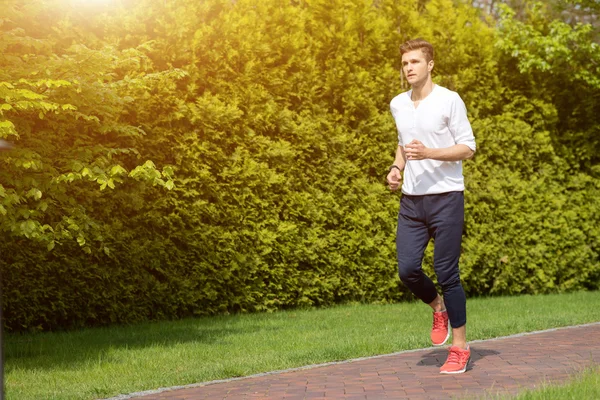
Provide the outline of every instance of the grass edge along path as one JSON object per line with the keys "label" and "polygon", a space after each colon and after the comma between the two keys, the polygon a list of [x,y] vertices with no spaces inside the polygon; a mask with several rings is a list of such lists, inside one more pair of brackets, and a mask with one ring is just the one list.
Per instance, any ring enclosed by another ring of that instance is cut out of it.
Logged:
{"label": "grass edge along path", "polygon": [[588,368],[578,373],[566,382],[549,384],[543,384],[539,389],[527,389],[513,397],[507,396],[503,396],[497,400],[506,400],[510,399],[517,400],[563,400],[567,399],[582,400],[587,400],[600,399],[600,366],[598,366]]}
{"label": "grass edge along path", "polygon": [[[96,399],[166,387],[178,386],[331,362],[428,347],[431,316],[426,305],[417,302],[388,305],[349,305],[322,309],[300,310],[275,313],[211,317],[78,331],[29,335],[9,335],[6,339],[6,399]],[[597,310],[590,306],[600,301],[600,292],[578,292],[569,294],[468,299],[468,334],[470,340],[480,340],[526,332],[600,321]]]}
{"label": "grass edge along path", "polygon": [[[566,396],[576,393],[590,394],[600,392],[600,374],[592,385],[586,384],[592,378],[591,374],[600,373],[600,365],[593,364],[592,366],[576,372],[567,380],[563,382],[542,382],[542,386],[538,388],[523,389],[518,395],[513,395],[501,393],[484,395],[485,397],[472,397],[466,394],[465,400],[489,399],[498,400],[505,400],[512,399],[521,400],[521,392],[527,400],[548,399],[548,397],[538,397],[537,392],[548,393],[554,393],[564,397],[550,397],[550,399],[562,400],[568,398],[576,400],[591,399],[595,400],[600,399],[600,395],[593,397],[580,397]],[[437,350],[439,347],[431,347],[407,350],[394,353],[316,364],[282,370],[271,371],[247,376],[201,382],[180,386],[168,387],[145,391],[124,394],[101,400],[118,400],[135,399],[143,396],[159,394],[166,392],[175,393],[181,389],[190,389],[239,381],[297,372],[336,365],[341,365],[368,360],[389,357],[395,357],[415,352],[419,353],[424,351]],[[600,321],[591,323],[553,328],[537,331],[518,333],[513,335],[470,341],[472,345],[505,339],[509,339],[552,332],[600,325]],[[526,396],[534,396],[532,398]]]}

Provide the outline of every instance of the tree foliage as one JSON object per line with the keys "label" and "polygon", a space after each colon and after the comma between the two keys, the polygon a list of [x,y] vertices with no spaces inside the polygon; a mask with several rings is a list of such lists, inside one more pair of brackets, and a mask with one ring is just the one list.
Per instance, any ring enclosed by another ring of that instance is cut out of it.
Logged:
{"label": "tree foliage", "polygon": [[50,249],[66,240],[75,239],[88,254],[93,247],[87,241],[96,241],[102,248],[102,239],[95,219],[86,203],[86,194],[114,187],[129,178],[164,186],[171,186],[169,169],[161,173],[150,161],[139,163],[142,156],[136,145],[145,132],[125,116],[135,99],[126,96],[129,82],[118,70],[132,68],[126,55],[95,39],[82,44],[85,34],[80,26],[76,29],[66,16],[50,28],[43,23],[57,17],[51,7],[29,2],[13,2],[4,7],[0,27],[2,34],[0,42],[0,99],[0,137],[18,142],[16,149],[3,157],[0,172],[0,212],[3,216],[0,227],[10,240],[33,239],[43,241]]}
{"label": "tree foliage", "polygon": [[[538,4],[518,19],[505,7],[498,21],[454,0],[298,0],[121,1],[119,5],[90,5],[74,8],[64,1],[35,2],[11,0],[0,16],[0,99],[0,137],[15,141],[18,150],[0,155],[1,252],[7,327],[14,330],[66,328],[230,312],[269,311],[288,307],[319,306],[351,301],[390,302],[412,297],[397,279],[394,243],[398,195],[388,193],[383,180],[397,143],[388,101],[406,87],[399,73],[399,43],[420,35],[436,46],[435,81],[460,93],[467,105],[479,146],[474,161],[467,161],[467,218],[462,265],[462,278],[470,295],[534,293],[597,288],[600,277],[598,149],[598,52],[590,25],[573,25],[553,19],[549,10]],[[423,266],[431,273],[431,250]]]}

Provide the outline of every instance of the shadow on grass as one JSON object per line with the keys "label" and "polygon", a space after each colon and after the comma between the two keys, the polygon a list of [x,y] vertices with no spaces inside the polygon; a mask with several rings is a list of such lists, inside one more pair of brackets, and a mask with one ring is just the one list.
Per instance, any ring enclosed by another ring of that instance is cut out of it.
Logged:
{"label": "shadow on grass", "polygon": [[76,368],[85,363],[112,359],[111,351],[124,349],[131,350],[159,347],[168,347],[182,344],[197,343],[204,346],[208,345],[227,344],[228,338],[233,336],[254,335],[258,332],[266,333],[282,329],[271,324],[265,324],[260,321],[252,322],[239,316],[236,318],[222,317],[227,323],[216,324],[214,317],[210,319],[191,319],[169,322],[159,322],[107,328],[94,328],[78,331],[32,334],[21,335],[17,334],[6,335],[4,342],[4,355],[6,372],[16,369],[54,370],[58,368]]}

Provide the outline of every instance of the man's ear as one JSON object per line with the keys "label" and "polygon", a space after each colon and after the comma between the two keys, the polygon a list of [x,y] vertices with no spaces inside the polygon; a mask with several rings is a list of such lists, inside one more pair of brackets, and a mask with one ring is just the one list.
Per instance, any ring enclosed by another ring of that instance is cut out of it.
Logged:
{"label": "man's ear", "polygon": [[428,70],[430,73],[433,69],[434,65],[434,61],[432,60],[430,60],[428,64]]}

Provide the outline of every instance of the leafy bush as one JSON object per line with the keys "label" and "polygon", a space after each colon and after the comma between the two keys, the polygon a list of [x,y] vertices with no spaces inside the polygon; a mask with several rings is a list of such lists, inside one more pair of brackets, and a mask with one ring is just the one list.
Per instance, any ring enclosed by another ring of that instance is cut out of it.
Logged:
{"label": "leafy bush", "polygon": [[[525,51],[532,36],[544,44],[558,31],[564,36],[553,39],[574,55],[574,66],[592,53],[591,30],[550,20],[541,8],[532,9],[531,20],[513,21],[509,9],[497,25],[474,9],[448,0],[415,1],[368,0],[292,2],[237,0],[125,2],[123,8],[68,10],[66,4],[49,2],[27,9],[13,0],[0,38],[1,58],[9,68],[0,72],[0,92],[6,105],[0,105],[0,137],[16,137],[19,151],[1,156],[0,195],[2,265],[6,328],[13,330],[49,330],[219,313],[264,311],[350,302],[391,302],[413,297],[397,278],[394,239],[399,196],[388,191],[383,180],[398,143],[388,101],[405,87],[399,74],[398,45],[411,37],[426,36],[436,47],[435,81],[461,93],[467,104],[479,147],[474,160],[465,162],[467,215],[461,274],[469,295],[536,293],[598,288],[600,269],[597,115],[592,111],[599,92],[592,75],[569,75],[544,52]],[[585,91],[586,97],[565,102],[564,93],[569,84]],[[431,273],[431,247],[423,266]],[[41,23],[50,14],[54,24]]]}

